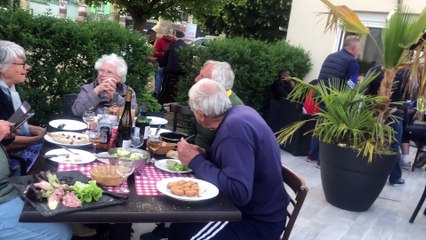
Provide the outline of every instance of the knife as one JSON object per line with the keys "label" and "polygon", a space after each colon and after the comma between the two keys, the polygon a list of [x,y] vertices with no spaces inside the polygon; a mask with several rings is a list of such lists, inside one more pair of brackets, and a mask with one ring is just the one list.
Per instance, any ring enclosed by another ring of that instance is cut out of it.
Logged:
{"label": "knife", "polygon": [[67,153],[64,153],[60,154],[48,154],[44,155],[44,158],[48,158],[57,157],[63,156],[67,157],[71,154]]}
{"label": "knife", "polygon": [[60,147],[73,155],[81,155],[77,152],[74,152],[72,151],[68,148],[64,146],[62,146]]}

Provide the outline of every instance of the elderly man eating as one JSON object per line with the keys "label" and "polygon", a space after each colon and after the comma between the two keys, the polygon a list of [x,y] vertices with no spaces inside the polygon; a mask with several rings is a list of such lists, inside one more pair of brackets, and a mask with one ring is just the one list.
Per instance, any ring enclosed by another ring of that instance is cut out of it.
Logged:
{"label": "elderly man eating", "polygon": [[179,159],[193,170],[196,177],[214,184],[223,193],[242,211],[242,220],[238,222],[179,223],[174,223],[170,226],[169,239],[190,239],[196,236],[206,239],[240,239],[244,240],[257,239],[278,239],[284,230],[286,219],[286,209],[289,202],[289,197],[284,188],[281,175],[281,158],[279,146],[275,138],[274,134],[262,118],[255,110],[247,106],[232,106],[224,88],[221,84],[209,79],[202,79],[192,86],[189,92],[189,104],[198,122],[206,128],[217,130],[216,137],[209,152],[195,145],[190,144],[182,139],[178,144]]}

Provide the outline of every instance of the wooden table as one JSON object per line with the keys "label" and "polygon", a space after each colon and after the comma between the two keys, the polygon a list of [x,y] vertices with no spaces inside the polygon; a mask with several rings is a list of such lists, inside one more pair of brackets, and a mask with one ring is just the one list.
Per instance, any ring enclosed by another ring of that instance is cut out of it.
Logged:
{"label": "wooden table", "polygon": [[[200,222],[220,220],[233,221],[239,221],[241,218],[241,213],[234,204],[221,193],[214,198],[207,200],[196,202],[189,202],[177,200],[166,196],[141,196],[136,194],[133,178],[129,178],[129,186],[131,190],[129,198],[124,205],[120,205],[98,209],[81,211],[57,215],[49,217],[44,217],[37,212],[29,203],[26,203],[23,209],[19,220],[22,222],[73,222],[96,223],[127,223],[150,222]],[[46,141],[45,142],[39,158],[33,167],[30,173],[34,174],[42,170],[56,170],[58,164],[43,157],[45,152],[58,147]]]}

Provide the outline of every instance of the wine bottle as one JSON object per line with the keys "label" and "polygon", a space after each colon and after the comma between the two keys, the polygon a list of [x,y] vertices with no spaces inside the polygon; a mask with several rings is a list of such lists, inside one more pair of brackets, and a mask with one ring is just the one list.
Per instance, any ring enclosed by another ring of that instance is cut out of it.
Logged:
{"label": "wine bottle", "polygon": [[139,106],[139,115],[137,118],[135,123],[135,127],[138,127],[140,130],[141,137],[143,137],[143,142],[144,142],[141,148],[144,149],[146,149],[146,143],[150,130],[150,125],[151,119],[147,118],[147,103],[141,103],[143,104]]}
{"label": "wine bottle", "polygon": [[133,122],[131,111],[132,90],[127,90],[125,101],[125,106],[119,122],[116,143],[116,147],[122,147],[123,145],[123,141],[131,141],[131,133]]}

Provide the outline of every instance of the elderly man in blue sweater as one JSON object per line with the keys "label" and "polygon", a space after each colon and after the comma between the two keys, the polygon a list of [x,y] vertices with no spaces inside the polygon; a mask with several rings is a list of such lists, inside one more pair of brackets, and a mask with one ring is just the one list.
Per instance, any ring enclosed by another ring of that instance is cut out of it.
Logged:
{"label": "elderly man in blue sweater", "polygon": [[289,202],[289,197],[284,188],[280,170],[281,169],[280,150],[274,134],[259,114],[253,109],[247,106],[232,106],[223,86],[211,79],[202,79],[189,90],[189,104],[196,117],[197,122],[209,129],[215,129],[217,133],[210,152],[205,152],[202,148],[188,143],[182,139],[178,144],[179,159],[193,170],[196,177],[214,184],[223,193],[242,211],[242,220],[238,222],[178,223],[172,224],[170,228],[169,239],[191,239],[196,235],[202,239],[240,239],[248,240],[252,239],[273,240],[278,239],[284,229],[286,220],[286,209]]}

